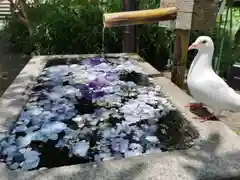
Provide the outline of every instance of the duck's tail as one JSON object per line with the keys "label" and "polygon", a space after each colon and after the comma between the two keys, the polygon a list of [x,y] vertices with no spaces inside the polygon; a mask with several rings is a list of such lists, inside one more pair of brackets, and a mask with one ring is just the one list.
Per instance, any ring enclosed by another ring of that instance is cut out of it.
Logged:
{"label": "duck's tail", "polygon": [[229,106],[229,110],[235,112],[240,112],[240,94],[239,94],[235,91],[232,89],[230,90],[230,94],[229,101],[230,99]]}

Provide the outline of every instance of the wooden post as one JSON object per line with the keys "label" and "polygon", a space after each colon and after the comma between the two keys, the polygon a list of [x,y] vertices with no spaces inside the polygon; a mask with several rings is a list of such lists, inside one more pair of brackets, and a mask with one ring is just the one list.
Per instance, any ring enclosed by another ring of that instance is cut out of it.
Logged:
{"label": "wooden post", "polygon": [[176,84],[178,87],[183,88],[184,86],[185,73],[187,58],[189,41],[189,37],[190,31],[188,30],[183,30],[177,29],[176,32],[176,38],[174,50],[174,57],[173,61],[171,78],[172,82]]}
{"label": "wooden post", "polygon": [[177,7],[178,9],[177,13],[177,17],[173,25],[172,23],[168,23],[160,22],[159,25],[165,27],[172,28],[170,29],[175,29],[176,35],[174,50],[174,56],[172,66],[172,70],[171,79],[175,84],[181,88],[184,88],[185,73],[187,58],[189,42],[189,38],[190,30],[208,30],[213,29],[216,23],[217,7],[215,0],[160,0],[160,7],[162,8]]}
{"label": "wooden post", "polygon": [[[132,53],[136,52],[137,48],[136,43],[136,27],[135,25],[133,26],[127,26],[123,28],[123,49],[122,51],[126,53]],[[132,11],[136,10],[136,4],[135,0],[124,0],[124,4],[123,9],[125,11]]]}
{"label": "wooden post", "polygon": [[190,31],[192,24],[192,16],[194,5],[194,1],[190,0],[177,0],[176,5],[178,8],[178,12],[176,22],[176,28],[175,33],[176,31],[176,37],[174,49],[174,56],[173,61],[171,78],[172,82],[182,89],[184,88],[185,73],[187,58],[188,53],[189,39]]}

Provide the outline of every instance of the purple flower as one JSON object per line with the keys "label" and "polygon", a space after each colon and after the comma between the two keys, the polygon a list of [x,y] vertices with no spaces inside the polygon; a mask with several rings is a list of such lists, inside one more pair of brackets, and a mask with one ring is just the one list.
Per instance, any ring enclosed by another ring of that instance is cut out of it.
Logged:
{"label": "purple flower", "polygon": [[84,84],[79,84],[74,86],[79,89],[80,89],[81,94],[82,92],[83,97],[87,98],[88,99],[92,99],[90,91],[89,86],[88,86]]}
{"label": "purple flower", "polygon": [[117,73],[113,72],[109,73],[105,76],[105,78],[108,82],[109,81],[115,81],[119,80],[119,77]]}
{"label": "purple flower", "polygon": [[94,58],[90,58],[82,61],[81,64],[86,65],[90,65],[94,66],[102,63],[103,61],[100,57],[96,57]]}
{"label": "purple flower", "polygon": [[107,94],[103,91],[96,91],[92,93],[92,99],[96,99],[104,96],[105,95]]}
{"label": "purple flower", "polygon": [[99,108],[98,110],[97,108],[93,114],[93,117],[100,117],[105,110],[104,108]]}
{"label": "purple flower", "polygon": [[95,89],[100,89],[108,84],[105,78],[96,78],[96,79],[90,82],[89,83],[89,87]]}

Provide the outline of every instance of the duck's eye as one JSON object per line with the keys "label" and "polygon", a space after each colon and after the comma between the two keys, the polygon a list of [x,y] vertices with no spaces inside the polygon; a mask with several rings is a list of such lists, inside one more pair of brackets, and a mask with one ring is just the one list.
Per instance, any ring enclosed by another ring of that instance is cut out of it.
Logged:
{"label": "duck's eye", "polygon": [[202,43],[204,44],[208,41],[205,40],[203,40]]}

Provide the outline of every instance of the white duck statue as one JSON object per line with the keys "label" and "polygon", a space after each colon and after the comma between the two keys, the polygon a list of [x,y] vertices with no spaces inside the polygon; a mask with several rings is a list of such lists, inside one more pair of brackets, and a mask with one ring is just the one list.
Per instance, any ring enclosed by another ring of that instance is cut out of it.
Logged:
{"label": "white duck statue", "polygon": [[194,99],[195,99],[196,103],[192,103],[188,106],[196,108],[200,108],[204,105],[206,105],[213,109],[213,113],[209,116],[205,117],[201,117],[202,120],[210,120],[214,117],[220,117],[223,110],[224,111],[231,111],[236,112],[240,111],[240,95],[234,91],[231,87],[229,87],[225,81],[215,73],[212,67],[212,61],[214,50],[214,44],[211,38],[207,36],[199,36],[196,40],[189,48],[188,50],[196,49],[199,51],[191,64],[188,74],[187,79],[187,84],[190,92]]}

